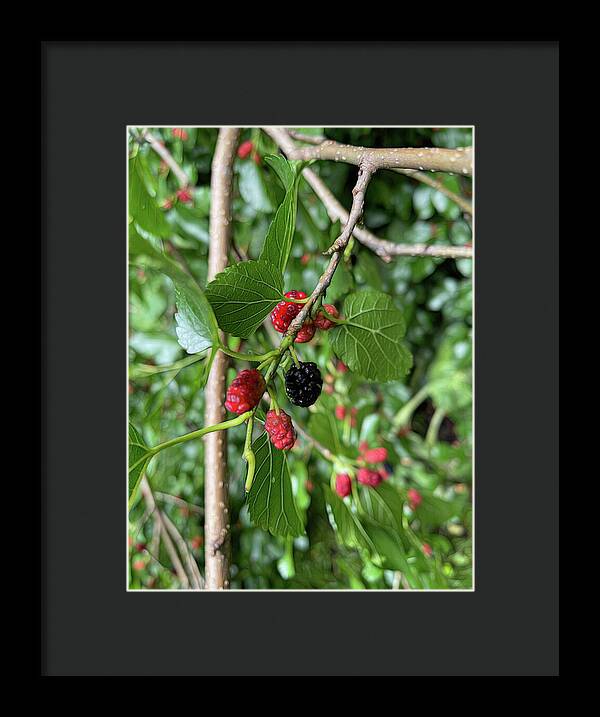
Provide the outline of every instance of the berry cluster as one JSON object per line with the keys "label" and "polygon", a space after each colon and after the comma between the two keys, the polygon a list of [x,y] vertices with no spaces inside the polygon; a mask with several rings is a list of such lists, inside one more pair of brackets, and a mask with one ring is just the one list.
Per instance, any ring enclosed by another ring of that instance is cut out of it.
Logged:
{"label": "berry cluster", "polygon": [[343,421],[349,414],[350,418],[350,423],[351,427],[355,427],[357,424],[356,416],[358,412],[358,408],[352,407],[349,412],[344,405],[337,405],[335,409],[335,415],[337,419]]}
{"label": "berry cluster", "polygon": [[[286,394],[292,404],[303,407],[312,406],[317,400],[324,385],[318,366],[312,362],[298,362],[294,354],[294,362],[285,374],[285,388]],[[228,387],[226,397],[225,405],[228,410],[240,416],[258,405],[267,387],[265,379],[258,369],[247,369],[240,372]],[[289,450],[294,446],[297,436],[290,416],[272,402],[272,409],[267,412],[264,426],[272,444],[280,450]],[[295,337],[296,343],[303,343],[311,340],[317,329],[328,330],[334,326],[335,322],[331,320],[339,317],[339,313],[333,305],[326,304],[320,308],[314,319],[309,318],[305,321]],[[302,303],[283,300],[273,309],[270,316],[274,329],[283,334],[288,330],[291,323],[302,309]],[[253,150],[253,143],[248,141],[241,144],[238,150],[238,156],[244,160]],[[296,290],[285,293],[285,298],[299,300],[308,298],[304,292]],[[346,475],[341,481],[338,492],[350,491],[350,477]],[[356,410],[352,409],[351,420],[354,426]],[[345,480],[346,489],[341,487]]]}
{"label": "berry cluster", "polygon": [[[362,442],[359,447],[359,451],[360,455],[358,459],[359,467],[356,476],[357,481],[361,484],[371,487],[375,487],[388,477],[391,472],[391,466],[386,463],[388,455],[387,449],[383,447],[370,448],[366,442]],[[336,475],[336,492],[342,498],[348,496],[351,492],[351,478],[348,474],[344,473]]]}
{"label": "berry cluster", "polygon": [[[317,313],[314,319],[306,319],[296,336],[295,343],[304,343],[310,341],[314,336],[317,328],[324,330],[329,330],[336,324],[327,317],[339,318],[339,313],[335,306],[326,303]],[[273,327],[280,333],[285,333],[294,319],[302,309],[302,305],[297,303],[281,300],[272,311],[270,316]],[[306,292],[297,290],[293,290],[286,293],[284,297],[298,300],[307,298]]]}

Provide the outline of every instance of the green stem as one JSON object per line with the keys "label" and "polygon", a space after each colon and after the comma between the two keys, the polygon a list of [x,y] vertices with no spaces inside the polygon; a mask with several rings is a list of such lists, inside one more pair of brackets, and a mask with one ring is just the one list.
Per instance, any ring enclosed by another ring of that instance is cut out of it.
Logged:
{"label": "green stem", "polygon": [[289,352],[293,360],[296,367],[298,367],[300,362],[299,361],[295,348],[291,345],[290,344],[289,351]]}
{"label": "green stem", "polygon": [[347,320],[342,318],[337,318],[333,316],[333,315],[329,313],[323,308],[322,310],[324,315],[325,315],[326,319],[336,324],[341,325],[347,323]]}
{"label": "green stem", "polygon": [[246,460],[248,468],[245,486],[245,492],[248,493],[252,485],[255,471],[256,462],[255,455],[252,449],[253,416],[254,415],[254,411],[252,411],[247,423],[247,427],[246,436],[243,454],[243,458]]}
{"label": "green stem", "polygon": [[397,428],[409,425],[413,414],[416,409],[425,399],[428,395],[430,390],[429,385],[426,384],[403,406],[393,419],[393,425]]}
{"label": "green stem", "polygon": [[435,411],[432,417],[426,434],[425,443],[431,447],[436,443],[441,424],[446,414],[445,410],[438,407]]}
{"label": "green stem", "polygon": [[159,366],[147,365],[144,364],[131,366],[129,374],[129,377],[133,379],[164,372],[174,371],[178,371],[194,363],[202,360],[206,357],[206,353],[196,354],[192,356],[188,356],[178,361],[171,364]]}
{"label": "green stem", "polygon": [[188,433],[156,446],[149,450],[149,454],[153,456],[165,449],[203,436],[209,433],[222,430],[226,430],[241,424],[253,415],[253,410],[244,413],[232,419]]}
{"label": "green stem", "polygon": [[223,345],[219,345],[220,350],[227,355],[237,359],[253,362],[263,362],[277,355],[279,351],[276,349],[264,354],[249,354],[241,353],[231,350]]}
{"label": "green stem", "polygon": [[271,401],[271,409],[276,411],[278,416],[280,411],[278,402],[276,397],[276,393],[273,386],[269,384],[267,388]]}

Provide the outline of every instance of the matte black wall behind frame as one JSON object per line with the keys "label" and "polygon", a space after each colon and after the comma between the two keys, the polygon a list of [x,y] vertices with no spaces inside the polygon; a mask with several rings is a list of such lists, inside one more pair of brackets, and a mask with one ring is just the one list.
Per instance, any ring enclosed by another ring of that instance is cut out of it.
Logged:
{"label": "matte black wall behind frame", "polygon": [[[552,675],[558,670],[557,467],[558,48],[550,44],[500,44],[356,43],[283,45],[159,43],[48,44],[43,49],[45,110],[46,276],[45,282],[47,399],[44,545],[46,550],[44,658],[48,675],[268,675]],[[250,124],[413,125],[476,124],[476,592],[471,594],[376,593],[126,594],[124,581],[123,526],[126,338],[125,169],[127,124]],[[520,406],[536,412],[524,431],[517,425]],[[82,402],[82,387],[92,386],[96,397],[93,407]],[[91,149],[99,159],[91,169],[82,159]],[[89,436],[103,435],[102,450],[90,445]]]}

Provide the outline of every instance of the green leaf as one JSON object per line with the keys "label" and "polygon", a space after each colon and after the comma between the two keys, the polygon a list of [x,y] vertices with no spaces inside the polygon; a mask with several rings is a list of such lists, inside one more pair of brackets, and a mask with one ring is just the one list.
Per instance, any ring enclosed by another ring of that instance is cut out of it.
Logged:
{"label": "green leaf", "polygon": [[140,154],[129,160],[129,214],[138,225],[146,231],[157,236],[164,237],[169,236],[172,231],[162,212],[158,207],[154,198],[149,194],[144,182]]}
{"label": "green leaf", "polygon": [[261,170],[257,166],[254,161],[243,160],[237,164],[238,180],[238,185],[241,197],[255,212],[270,213],[273,211],[273,206],[266,188]]}
{"label": "green leaf", "polygon": [[341,441],[338,430],[337,420],[331,411],[325,412],[321,411],[311,414],[308,425],[309,434],[320,444],[328,447],[335,455],[347,455],[348,451]]}
{"label": "green leaf", "polygon": [[189,353],[199,353],[206,350],[212,346],[217,346],[219,342],[217,321],[207,298],[195,281],[189,276],[174,262],[161,252],[154,248],[150,242],[143,238],[134,230],[130,228],[129,249],[131,263],[137,263],[157,269],[169,277],[175,286],[176,300],[178,311],[175,318],[178,325],[176,331],[180,345]]}
{"label": "green leaf", "polygon": [[282,274],[285,270],[291,250],[296,223],[298,189],[298,185],[304,163],[296,161],[289,161],[279,156],[268,156],[264,159],[276,172],[286,191],[285,196],[276,213],[267,233],[259,259],[269,262],[278,267]]}
{"label": "green leaf", "polygon": [[458,501],[446,501],[436,496],[428,495],[422,493],[422,501],[416,509],[415,513],[422,523],[432,527],[438,527],[442,525],[452,518],[459,515],[461,510],[461,503]]}
{"label": "green leaf", "polygon": [[365,290],[348,295],[344,301],[343,312],[345,322],[329,331],[331,347],[338,357],[353,371],[370,380],[384,382],[397,380],[405,376],[412,366],[412,355],[401,341],[406,329],[402,313],[396,308],[391,298],[385,294],[374,290]]}
{"label": "green leaf", "polygon": [[382,525],[371,519],[364,518],[363,521],[365,531],[375,547],[377,553],[383,560],[385,569],[397,570],[402,572],[406,577],[409,583],[412,588],[422,588],[422,583],[417,575],[408,561],[403,543],[397,532],[390,528]]}
{"label": "green leaf", "polygon": [[351,548],[363,548],[373,551],[374,547],[357,516],[352,512],[347,504],[325,483],[322,487],[326,501],[331,511],[339,540],[345,546]]}
{"label": "green leaf", "polygon": [[152,456],[149,449],[134,426],[130,422],[129,427],[129,465],[128,492],[130,505],[148,464]]}
{"label": "green leaf", "polygon": [[264,433],[255,440],[252,446],[256,459],[256,468],[252,485],[247,500],[250,517],[255,525],[275,535],[296,537],[304,534],[304,526],[293,498],[292,487],[286,453],[277,449],[271,444],[268,434]]}
{"label": "green leaf", "polygon": [[368,515],[377,522],[400,533],[402,529],[403,501],[401,496],[397,490],[392,486],[384,482],[379,485],[375,488],[365,487],[361,486],[360,495],[361,504]]}
{"label": "green leaf", "polygon": [[278,268],[268,262],[251,260],[231,266],[220,273],[206,286],[206,296],[212,307],[219,325],[224,331],[240,338],[247,338],[253,334],[277,303],[283,299],[283,278]]}

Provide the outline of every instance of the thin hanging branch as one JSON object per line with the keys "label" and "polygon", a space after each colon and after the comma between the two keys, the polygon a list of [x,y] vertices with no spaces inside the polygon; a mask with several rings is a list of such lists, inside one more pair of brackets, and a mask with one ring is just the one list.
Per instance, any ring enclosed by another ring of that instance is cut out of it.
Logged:
{"label": "thin hanging branch", "polygon": [[190,186],[190,180],[185,172],[176,161],[163,143],[156,139],[152,133],[146,128],[141,129],[141,137],[150,144],[152,148],[161,158],[173,172],[181,187],[186,187]]}
{"label": "thin hanging branch", "polygon": [[169,534],[163,521],[163,515],[156,503],[151,488],[145,476],[140,485],[141,491],[148,509],[154,516],[157,524],[160,525],[160,531],[161,537],[176,574],[181,584],[182,588],[189,589],[189,579]]}
{"label": "thin hanging branch", "polygon": [[[390,262],[396,256],[424,256],[448,258],[472,258],[472,248],[465,246],[442,246],[438,245],[397,243],[382,239],[366,229],[354,226],[353,236],[362,244],[379,256],[383,261]],[[325,207],[332,222],[339,220],[345,225],[348,220],[348,213],[318,175],[308,167],[303,170],[303,176]],[[278,145],[289,158],[295,150],[295,145],[287,131],[281,128],[264,127],[264,130]]]}
{"label": "thin hanging branch", "polygon": [[[228,478],[227,473],[227,431],[219,431],[206,435],[205,442],[205,587],[208,591],[229,588],[229,549],[230,527]],[[224,127],[220,129],[211,170],[210,240],[207,283],[227,266],[232,224],[231,212],[233,165],[240,128]],[[221,423],[226,414],[224,402],[228,357],[221,351],[217,351],[205,390],[205,426]]]}
{"label": "thin hanging branch", "polygon": [[290,324],[286,334],[286,340],[292,341],[300,329],[321,296],[324,296],[343,255],[345,249],[362,214],[366,190],[371,177],[374,170],[367,159],[365,162],[359,165],[358,177],[353,192],[353,202],[345,224],[341,233],[326,253],[331,255],[330,261],[309,298],[300,311]]}

